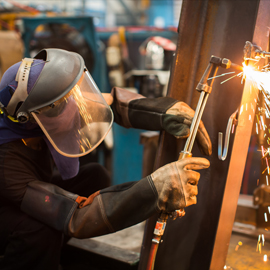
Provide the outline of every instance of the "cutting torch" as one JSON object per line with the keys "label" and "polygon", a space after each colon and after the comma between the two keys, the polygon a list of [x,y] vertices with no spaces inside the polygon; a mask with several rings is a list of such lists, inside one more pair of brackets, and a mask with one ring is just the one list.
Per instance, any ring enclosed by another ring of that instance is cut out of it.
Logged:
{"label": "cutting torch", "polygon": [[[233,68],[237,70],[243,71],[243,66],[238,65],[233,63],[227,58],[222,58],[215,56],[211,56],[209,63],[201,79],[196,88],[196,90],[200,92],[200,96],[197,105],[192,123],[190,129],[190,134],[186,141],[184,149],[180,152],[179,159],[192,157],[192,149],[194,144],[198,129],[209,95],[212,90],[212,86],[219,67],[225,68],[226,69]],[[147,266],[147,270],[151,270],[154,269],[154,264],[157,251],[161,238],[164,233],[165,228],[168,217],[175,219],[178,217],[181,217],[185,215],[184,209],[180,209],[182,210],[177,210],[173,213],[168,213],[162,212],[159,217],[155,225],[154,234],[151,247]]]}

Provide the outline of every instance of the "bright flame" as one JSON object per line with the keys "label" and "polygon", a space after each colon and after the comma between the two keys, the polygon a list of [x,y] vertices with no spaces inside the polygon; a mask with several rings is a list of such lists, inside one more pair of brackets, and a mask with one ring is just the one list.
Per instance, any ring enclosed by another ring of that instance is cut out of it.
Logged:
{"label": "bright flame", "polygon": [[265,70],[264,71],[264,72],[257,70],[255,70],[255,68],[251,66],[247,66],[243,61],[243,77],[250,80],[254,81],[257,85],[260,90],[263,88],[261,87],[265,88],[270,89],[270,72]]}
{"label": "bright flame", "polygon": [[246,62],[241,63],[243,64],[243,77],[248,78],[252,78],[254,76],[254,72],[257,72],[252,68],[254,67],[248,66],[244,63]]}
{"label": "bright flame", "polygon": [[[255,70],[255,67],[249,66],[247,66],[243,61],[243,71],[244,72],[240,73],[243,77],[245,79],[252,81],[255,87],[256,87],[261,91],[262,91],[264,98],[264,102],[265,108],[260,108],[262,109],[261,113],[265,113],[266,118],[270,118],[270,89],[270,70],[266,68],[262,69],[261,71],[257,70]],[[264,131],[266,127],[262,117],[261,115],[261,120],[259,123],[262,127]]]}
{"label": "bright flame", "polygon": [[267,259],[267,254],[265,254],[263,260],[265,262],[267,262],[268,258]]}

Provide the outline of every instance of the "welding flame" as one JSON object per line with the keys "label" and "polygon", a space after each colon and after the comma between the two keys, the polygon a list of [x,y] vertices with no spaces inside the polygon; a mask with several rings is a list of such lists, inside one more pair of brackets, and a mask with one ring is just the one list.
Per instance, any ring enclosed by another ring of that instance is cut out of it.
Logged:
{"label": "welding flame", "polygon": [[[265,101],[265,110],[266,110],[265,114],[267,118],[270,118],[270,99],[269,101],[270,95],[270,72],[269,67],[267,64],[268,69],[264,67],[261,71],[257,69],[253,66],[247,66],[244,62],[243,65],[243,71],[242,75],[244,79],[252,81],[253,85],[257,88],[263,93]],[[264,129],[264,124],[263,127]]]}
{"label": "welding flame", "polygon": [[270,72],[267,70],[263,70],[264,72],[255,69],[255,67],[249,66],[248,66],[243,62],[243,78],[250,80],[257,86],[259,90],[263,90],[262,89],[266,90],[269,95],[270,92]]}

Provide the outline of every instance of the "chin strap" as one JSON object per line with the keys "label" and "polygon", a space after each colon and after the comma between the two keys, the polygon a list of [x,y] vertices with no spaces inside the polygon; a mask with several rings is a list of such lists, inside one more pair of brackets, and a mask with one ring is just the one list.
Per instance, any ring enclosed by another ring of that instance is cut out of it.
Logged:
{"label": "chin strap", "polygon": [[31,66],[34,60],[35,59],[28,58],[24,58],[19,68],[15,79],[18,83],[16,90],[12,96],[6,108],[6,110],[9,116],[14,116],[18,103],[23,102],[24,102],[28,95],[27,90],[27,85],[29,77],[30,69]]}

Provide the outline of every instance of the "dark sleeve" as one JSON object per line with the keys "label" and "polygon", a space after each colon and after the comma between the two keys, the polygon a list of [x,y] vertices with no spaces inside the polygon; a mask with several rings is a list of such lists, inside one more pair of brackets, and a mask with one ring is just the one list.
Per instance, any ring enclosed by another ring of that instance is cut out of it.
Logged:
{"label": "dark sleeve", "polygon": [[113,88],[111,93],[114,100],[111,106],[114,114],[114,118],[116,123],[127,128],[133,127],[134,128],[150,130],[162,130],[162,119],[166,111],[178,101],[174,99],[169,97],[151,98],[146,98],[139,94],[131,92],[131,91],[115,87]]}
{"label": "dark sleeve", "polygon": [[50,181],[53,172],[53,168],[51,154],[46,146],[41,150],[33,150],[23,144],[22,140],[17,140],[12,142],[6,143],[0,146],[0,199],[3,203],[8,204],[12,204],[20,206],[23,197],[26,191],[28,184],[33,181]]}

